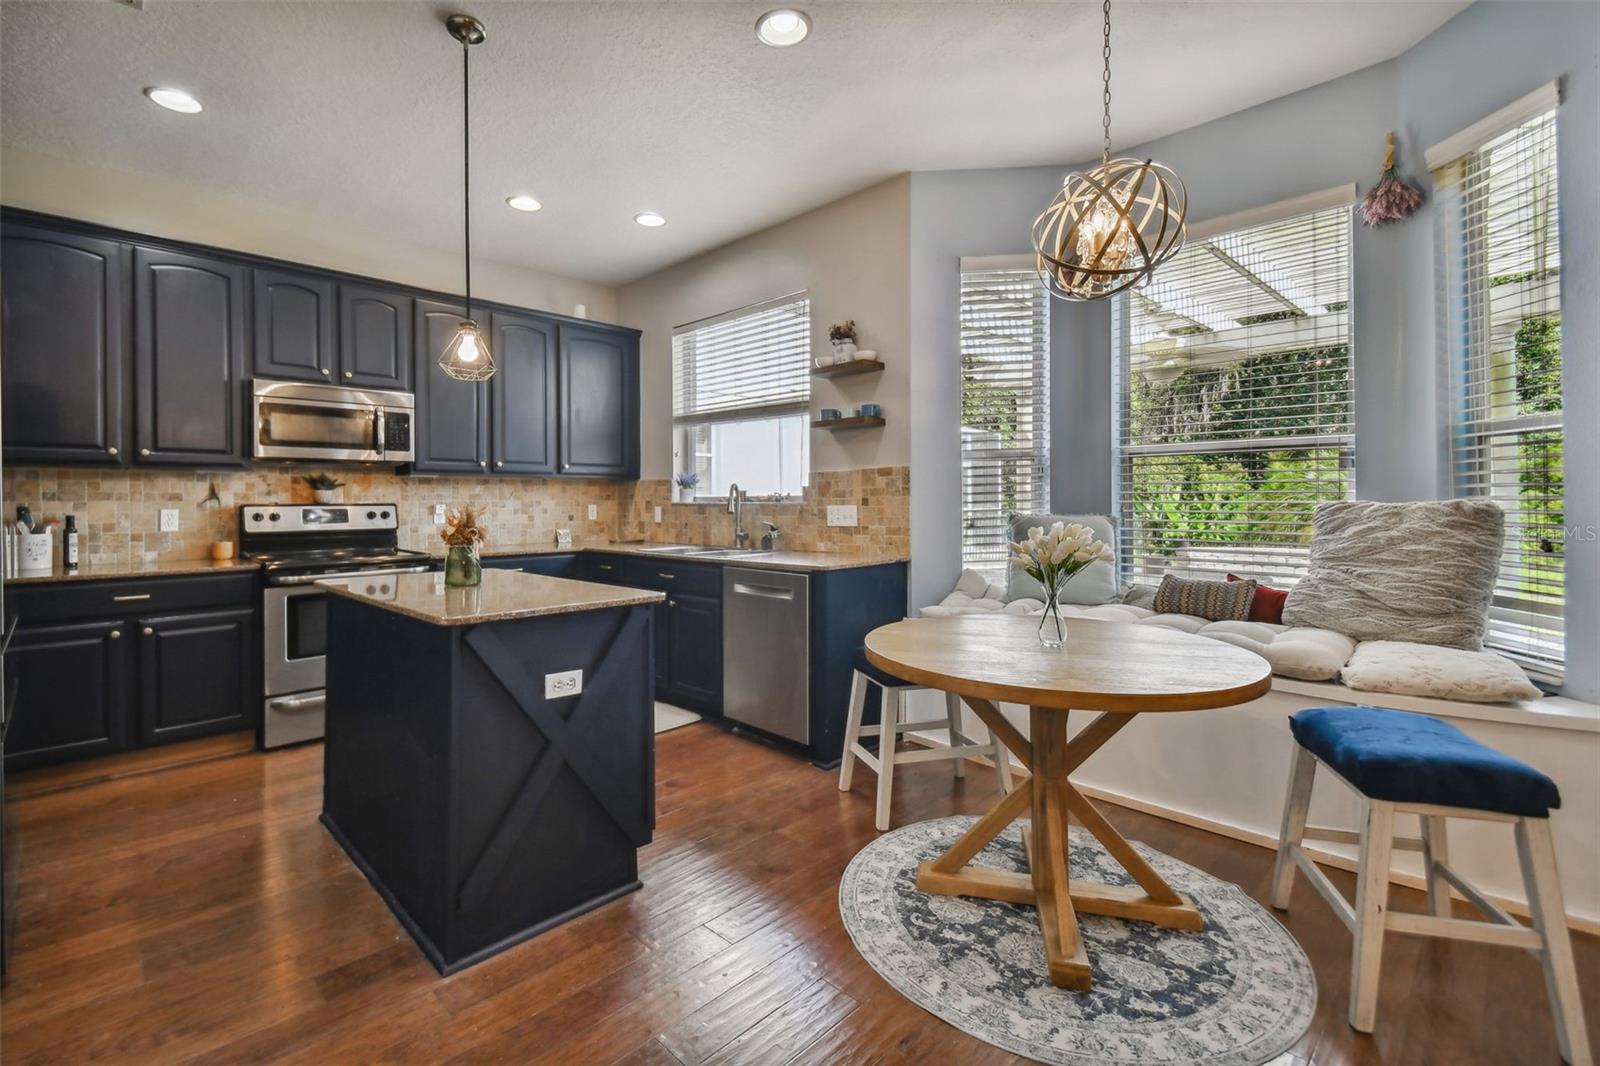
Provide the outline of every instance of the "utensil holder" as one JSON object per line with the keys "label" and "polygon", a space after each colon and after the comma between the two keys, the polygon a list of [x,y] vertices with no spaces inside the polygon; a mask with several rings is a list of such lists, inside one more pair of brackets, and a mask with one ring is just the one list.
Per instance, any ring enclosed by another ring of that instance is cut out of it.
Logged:
{"label": "utensil holder", "polygon": [[48,532],[38,533],[18,534],[18,568],[21,573],[47,573],[52,570],[53,556],[53,537]]}

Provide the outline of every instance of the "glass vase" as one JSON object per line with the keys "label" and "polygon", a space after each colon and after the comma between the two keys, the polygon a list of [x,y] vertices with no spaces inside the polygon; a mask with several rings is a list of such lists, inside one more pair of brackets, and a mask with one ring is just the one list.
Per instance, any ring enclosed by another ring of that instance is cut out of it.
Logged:
{"label": "glass vase", "polygon": [[445,583],[447,587],[461,588],[474,587],[481,584],[482,576],[482,568],[477,545],[452,545],[448,547],[445,563]]}
{"label": "glass vase", "polygon": [[1067,622],[1059,610],[1059,588],[1047,590],[1044,610],[1042,614],[1038,630],[1038,639],[1043,646],[1050,649],[1064,649],[1067,639]]}

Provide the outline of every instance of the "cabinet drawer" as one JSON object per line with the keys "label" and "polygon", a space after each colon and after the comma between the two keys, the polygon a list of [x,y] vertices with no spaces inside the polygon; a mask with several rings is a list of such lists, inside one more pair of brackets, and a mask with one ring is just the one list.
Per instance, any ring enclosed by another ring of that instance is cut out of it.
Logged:
{"label": "cabinet drawer", "polygon": [[92,581],[13,586],[7,589],[9,604],[25,625],[72,620],[134,616],[167,611],[235,605],[255,606],[258,574],[248,571],[236,574],[180,576],[146,579]]}
{"label": "cabinet drawer", "polygon": [[685,593],[720,598],[721,594],[720,568],[714,565],[671,562],[647,558],[629,557],[621,560],[621,583],[631,586],[653,589],[674,593]]}

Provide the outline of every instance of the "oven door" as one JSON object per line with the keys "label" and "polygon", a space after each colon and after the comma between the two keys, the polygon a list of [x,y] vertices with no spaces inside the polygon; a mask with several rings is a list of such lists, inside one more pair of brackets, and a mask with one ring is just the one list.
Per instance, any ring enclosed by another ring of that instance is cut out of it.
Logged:
{"label": "oven door", "polygon": [[314,584],[287,586],[270,586],[265,590],[263,609],[265,692],[269,697],[320,689],[324,686],[327,633],[327,591]]}

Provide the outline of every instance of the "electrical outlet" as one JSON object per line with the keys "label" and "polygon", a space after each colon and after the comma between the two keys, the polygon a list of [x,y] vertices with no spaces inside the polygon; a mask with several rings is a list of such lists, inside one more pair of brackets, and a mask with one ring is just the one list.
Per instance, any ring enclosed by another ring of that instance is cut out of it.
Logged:
{"label": "electrical outlet", "polygon": [[179,510],[173,508],[162,508],[159,513],[159,532],[177,532],[180,528]]}
{"label": "electrical outlet", "polygon": [[587,506],[587,520],[594,521],[598,519],[598,505],[592,503]]}
{"label": "electrical outlet", "polygon": [[445,516],[446,506],[443,504],[435,504],[433,514],[433,524],[442,526],[445,522]]}
{"label": "electrical outlet", "polygon": [[654,507],[654,522],[659,525],[663,519],[663,510],[661,506],[658,505]]}
{"label": "electrical outlet", "polygon": [[827,509],[827,527],[854,527],[858,524],[857,505],[830,505]]}
{"label": "electrical outlet", "polygon": [[544,674],[544,693],[547,700],[572,697],[581,693],[583,684],[582,669]]}

